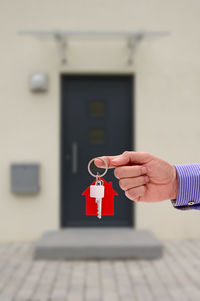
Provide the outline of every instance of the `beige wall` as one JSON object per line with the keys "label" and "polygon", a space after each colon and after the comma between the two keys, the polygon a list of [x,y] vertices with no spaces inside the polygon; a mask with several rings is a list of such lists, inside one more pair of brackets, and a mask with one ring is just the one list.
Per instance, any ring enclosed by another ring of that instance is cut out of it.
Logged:
{"label": "beige wall", "polygon": [[[173,163],[199,162],[200,158],[200,127],[199,123],[200,97],[200,46],[199,39],[200,31],[199,20],[200,4],[198,0],[141,1],[97,0],[23,1],[0,0],[0,26],[1,30],[0,49],[0,137],[1,141],[0,154],[0,240],[12,240],[35,239],[48,229],[57,229],[59,225],[59,114],[60,99],[59,90],[59,76],[61,72],[95,72],[134,73],[136,78],[135,87],[135,139],[137,151],[149,151]],[[67,30],[157,30],[171,31],[171,36],[142,44],[138,51],[134,67],[126,66],[127,50],[124,42],[83,42],[75,41],[69,42],[68,54],[69,62],[64,68],[60,66],[55,44],[52,40],[41,41],[32,37],[17,36],[17,30],[42,30],[56,29]],[[139,204],[136,209],[136,224],[138,228],[149,228],[161,238],[191,238],[200,236],[200,211],[183,212],[173,209],[169,201],[158,204]],[[18,197],[10,193],[9,176],[9,167],[12,162],[33,162],[41,163],[41,193],[36,197]],[[42,71],[48,73],[50,80],[50,88],[47,94],[31,94],[28,88],[28,77],[31,72]]]}

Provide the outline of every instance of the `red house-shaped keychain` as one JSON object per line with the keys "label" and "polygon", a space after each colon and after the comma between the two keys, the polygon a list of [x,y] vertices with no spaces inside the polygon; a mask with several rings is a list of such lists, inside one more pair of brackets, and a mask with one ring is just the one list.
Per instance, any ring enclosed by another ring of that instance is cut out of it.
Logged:
{"label": "red house-shaped keychain", "polygon": [[[107,182],[102,178],[99,179],[104,182],[105,192],[103,199],[102,200],[102,210],[101,214],[104,215],[114,215],[114,195],[117,195],[117,193],[112,187],[112,182]],[[86,215],[97,215],[97,204],[95,198],[90,197],[90,185],[82,194],[82,195],[86,195]],[[96,182],[95,180],[91,185],[95,185],[95,181]]]}

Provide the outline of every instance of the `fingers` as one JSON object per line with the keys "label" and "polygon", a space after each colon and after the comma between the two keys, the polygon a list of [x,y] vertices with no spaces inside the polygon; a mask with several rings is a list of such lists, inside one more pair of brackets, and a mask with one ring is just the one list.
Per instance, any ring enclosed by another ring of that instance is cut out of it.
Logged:
{"label": "fingers", "polygon": [[[145,152],[136,152],[132,151],[128,152],[127,151],[122,154],[117,156],[108,156],[100,157],[107,161],[107,163],[109,168],[114,168],[118,166],[122,166],[130,164],[144,164],[150,161],[154,157],[150,154]],[[102,167],[105,165],[101,160],[97,159],[95,159],[95,165],[98,167]]]}
{"label": "fingers", "polygon": [[[115,176],[120,179],[119,184],[121,188],[125,191],[125,195],[130,199],[135,201],[139,201],[146,191],[147,187],[147,183],[149,182],[149,177],[145,174],[147,174],[147,170],[145,166],[143,166],[154,158],[154,156],[148,153],[140,152],[124,152],[123,154],[116,156],[108,156],[100,157],[106,161],[108,165],[108,168],[115,168]],[[105,163],[99,159],[95,159],[95,166],[105,168]]]}
{"label": "fingers", "polygon": [[115,168],[115,169],[114,173],[116,178],[120,179],[122,178],[137,177],[143,175],[147,173],[147,170],[145,166],[122,166],[124,167],[119,167]]}
{"label": "fingers", "polygon": [[148,183],[149,182],[149,178],[146,176],[142,176],[140,177],[132,178],[128,178],[120,179],[119,184],[122,190],[123,189],[125,191],[129,190],[129,189],[144,185]]}
{"label": "fingers", "polygon": [[145,188],[147,187],[143,185],[135,188],[132,188],[126,191],[125,194],[130,200],[139,201],[141,196],[143,196],[147,188]]}
{"label": "fingers", "polygon": [[137,202],[139,202],[141,198],[145,192],[147,188],[146,185],[150,181],[148,176],[147,175],[147,170],[145,166],[141,166],[138,165],[134,166],[124,166],[116,167],[114,172],[116,177],[119,179],[119,185],[125,192],[125,194],[128,198]]}

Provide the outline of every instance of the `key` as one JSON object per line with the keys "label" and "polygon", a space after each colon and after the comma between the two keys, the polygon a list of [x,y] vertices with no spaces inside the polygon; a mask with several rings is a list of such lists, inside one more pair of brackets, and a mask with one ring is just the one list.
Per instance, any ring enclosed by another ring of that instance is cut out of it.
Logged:
{"label": "key", "polygon": [[100,220],[101,219],[102,205],[102,199],[104,196],[104,185],[100,184],[101,185],[95,184],[97,185],[91,185],[90,188],[90,197],[94,198],[96,199],[97,207],[97,216]]}
{"label": "key", "polygon": [[102,211],[102,198],[98,198],[100,199],[96,199],[97,205],[97,216],[100,220],[102,215],[102,213],[101,215]]}

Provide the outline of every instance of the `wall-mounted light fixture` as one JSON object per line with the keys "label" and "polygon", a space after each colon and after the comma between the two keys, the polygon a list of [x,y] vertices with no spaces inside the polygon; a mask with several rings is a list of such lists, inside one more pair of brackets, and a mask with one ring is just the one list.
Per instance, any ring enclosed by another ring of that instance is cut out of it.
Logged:
{"label": "wall-mounted light fixture", "polygon": [[30,75],[30,80],[29,84],[30,86],[30,90],[33,92],[46,92],[48,89],[48,75],[44,73],[35,73]]}

